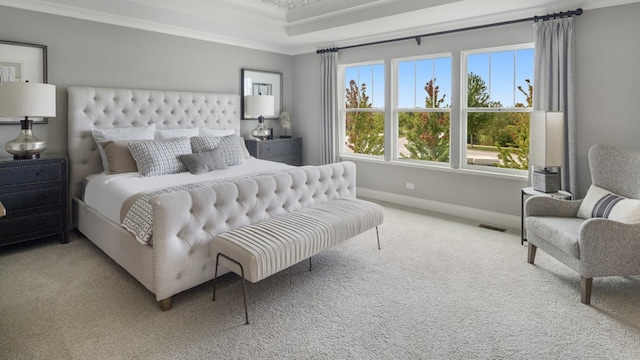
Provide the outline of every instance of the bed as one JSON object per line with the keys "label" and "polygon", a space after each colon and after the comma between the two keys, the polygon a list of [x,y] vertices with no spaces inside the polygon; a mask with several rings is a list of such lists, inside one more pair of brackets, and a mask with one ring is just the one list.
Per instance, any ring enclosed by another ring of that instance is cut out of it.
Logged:
{"label": "bed", "polygon": [[[166,248],[161,239],[154,238],[154,244],[143,244],[117,221],[116,208],[120,205],[111,204],[114,197],[107,192],[99,193],[115,183],[121,183],[120,187],[134,191],[140,178],[135,174],[122,173],[115,175],[104,175],[102,159],[92,132],[97,130],[119,128],[132,129],[145,126],[155,126],[156,130],[205,128],[216,131],[230,130],[236,134],[240,134],[240,95],[171,91],[122,89],[86,87],[69,87],[68,92],[68,144],[70,189],[72,212],[72,225],[153,293],[162,309],[167,311],[171,306],[171,299],[173,295],[213,279],[215,270],[209,254],[209,244],[190,243],[191,246]],[[253,174],[286,170],[288,165],[250,158],[243,164],[228,167],[226,177],[245,177]],[[149,182],[164,183],[165,175],[153,178],[141,178]],[[187,172],[166,177],[200,177]],[[168,185],[184,184],[184,179],[174,183],[172,179]],[[208,181],[219,181],[215,179],[204,178]],[[85,197],[85,189],[89,191]]]}

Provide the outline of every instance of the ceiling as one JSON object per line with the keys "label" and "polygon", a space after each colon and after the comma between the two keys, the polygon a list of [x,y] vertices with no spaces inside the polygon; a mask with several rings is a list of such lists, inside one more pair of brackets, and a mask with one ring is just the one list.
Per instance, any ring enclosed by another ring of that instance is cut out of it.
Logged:
{"label": "ceiling", "polygon": [[13,0],[0,0],[1,5],[170,34],[292,55],[311,52],[319,48],[350,45],[365,42],[374,41],[523,18],[580,8],[587,10],[636,2],[640,0],[296,0],[305,3],[288,9],[260,0]]}

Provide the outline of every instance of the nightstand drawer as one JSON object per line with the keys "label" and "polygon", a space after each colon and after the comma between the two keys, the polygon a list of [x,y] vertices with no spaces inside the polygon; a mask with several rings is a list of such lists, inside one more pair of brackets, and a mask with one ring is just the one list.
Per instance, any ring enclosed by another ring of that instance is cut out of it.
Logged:
{"label": "nightstand drawer", "polygon": [[0,187],[14,185],[19,185],[27,183],[31,183],[51,181],[61,181],[61,168],[60,164],[50,163],[37,164],[37,161],[24,162],[24,164],[19,164],[23,161],[16,161],[15,165],[7,166],[2,169],[2,175],[0,178]]}
{"label": "nightstand drawer", "polygon": [[302,152],[301,146],[301,142],[295,141],[287,141],[269,140],[265,140],[259,148],[260,154],[265,157],[272,157],[280,155],[298,154]]}
{"label": "nightstand drawer", "polygon": [[51,232],[53,228],[60,232],[64,229],[62,222],[61,211],[54,211],[50,212],[14,217],[9,216],[0,218],[0,239],[11,238],[16,238],[31,234],[35,236],[45,232]]}
{"label": "nightstand drawer", "polygon": [[0,191],[0,200],[6,209],[8,215],[10,215],[17,210],[26,211],[35,208],[52,205],[59,205],[62,201],[62,191],[60,187],[45,188],[23,191],[17,191],[4,194]]}

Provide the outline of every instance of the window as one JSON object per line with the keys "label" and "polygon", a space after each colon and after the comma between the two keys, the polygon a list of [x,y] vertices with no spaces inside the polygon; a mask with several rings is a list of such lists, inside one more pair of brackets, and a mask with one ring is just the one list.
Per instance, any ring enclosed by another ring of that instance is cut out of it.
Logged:
{"label": "window", "polygon": [[397,110],[398,128],[398,158],[407,159],[424,160],[438,162],[449,162],[450,131],[451,89],[451,56],[447,55],[427,58],[403,59],[394,62],[397,73],[396,78],[397,89],[395,102]]}
{"label": "window", "polygon": [[372,64],[364,64],[344,67],[342,72],[344,76],[344,106],[341,107],[343,112],[344,146],[342,153],[362,154],[380,156],[384,156],[384,132],[385,124],[384,109],[385,93],[384,66],[381,62]]}
{"label": "window", "polygon": [[466,130],[466,166],[488,166],[524,170],[528,169],[529,129],[529,116],[532,106],[533,84],[533,44],[494,49],[462,52],[464,74],[463,78],[462,117]]}

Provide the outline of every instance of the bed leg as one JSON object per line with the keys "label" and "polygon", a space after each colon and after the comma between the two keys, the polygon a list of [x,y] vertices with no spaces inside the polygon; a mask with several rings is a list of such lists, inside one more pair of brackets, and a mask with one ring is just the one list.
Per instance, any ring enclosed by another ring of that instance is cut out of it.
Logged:
{"label": "bed leg", "polygon": [[162,311],[167,311],[171,309],[172,307],[171,303],[172,297],[168,297],[170,298],[163,299],[157,302]]}

